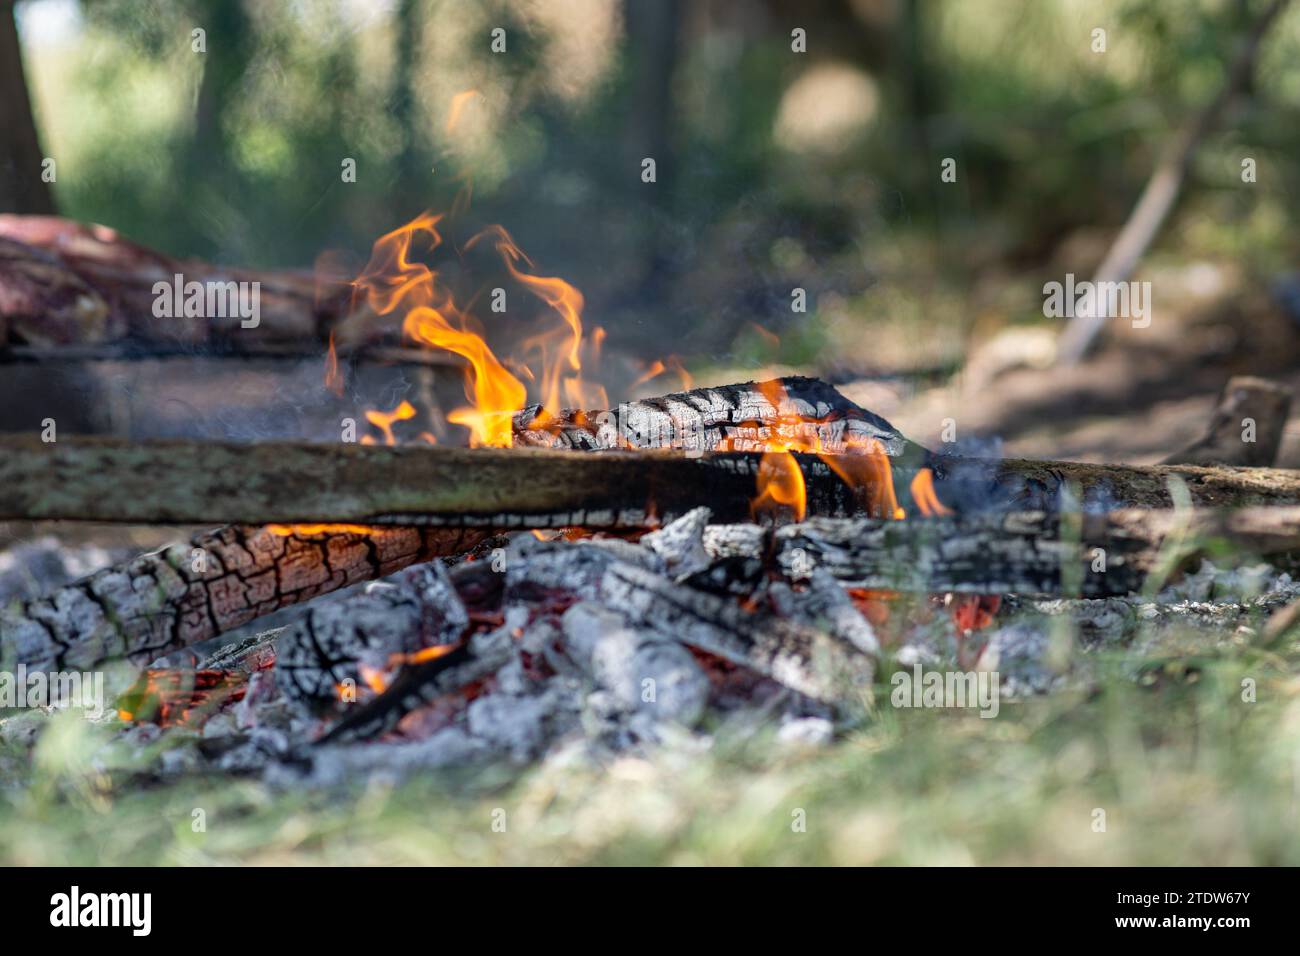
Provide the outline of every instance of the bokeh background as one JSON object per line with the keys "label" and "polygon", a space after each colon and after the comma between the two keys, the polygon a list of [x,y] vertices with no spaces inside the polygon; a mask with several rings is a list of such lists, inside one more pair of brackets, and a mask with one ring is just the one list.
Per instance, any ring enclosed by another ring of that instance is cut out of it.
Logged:
{"label": "bokeh background", "polygon": [[[110,225],[166,252],[258,267],[310,266],[325,249],[363,257],[372,239],[427,208],[446,209],[470,193],[474,221],[504,223],[545,274],[564,276],[587,295],[587,320],[609,330],[609,348],[652,357],[675,353],[698,377],[752,376],[758,368],[798,368],[831,377],[926,441],[956,411],[972,432],[1000,435],[1019,452],[1142,458],[1176,446],[1202,422],[1213,393],[1230,372],[1291,374],[1300,309],[1295,217],[1300,179],[1300,12],[1286,10],[1270,30],[1246,91],[1196,151],[1179,203],[1134,277],[1155,282],[1156,325],[1100,367],[1046,375],[1060,321],[1042,317],[1042,283],[1095,269],[1169,143],[1222,86],[1236,43],[1267,4],[1245,0],[802,0],[484,0],[294,0],[17,0],[16,17],[42,150],[59,163],[51,200],[63,216]],[[1150,427],[1091,425],[1181,400]],[[490,52],[492,28],[507,30],[507,54]],[[191,52],[190,30],[207,29],[207,53]],[[1256,159],[1258,182],[1241,182],[1241,159]],[[642,183],[640,161],[656,158],[657,183]],[[342,158],[357,160],[357,182],[341,182]],[[808,311],[791,311],[793,287],[807,289]],[[807,30],[807,53],[791,51],[793,29]],[[957,182],[940,180],[943,159],[956,159]],[[1106,29],[1106,52],[1092,49],[1095,28]]]}

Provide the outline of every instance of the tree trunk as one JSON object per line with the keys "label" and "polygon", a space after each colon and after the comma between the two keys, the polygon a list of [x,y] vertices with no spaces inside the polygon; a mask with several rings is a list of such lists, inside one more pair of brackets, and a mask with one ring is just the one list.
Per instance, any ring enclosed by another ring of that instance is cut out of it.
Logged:
{"label": "tree trunk", "polygon": [[14,0],[0,0],[0,212],[53,214],[55,207],[49,186],[42,178],[42,165],[45,155],[40,145],[27,84],[16,25]]}

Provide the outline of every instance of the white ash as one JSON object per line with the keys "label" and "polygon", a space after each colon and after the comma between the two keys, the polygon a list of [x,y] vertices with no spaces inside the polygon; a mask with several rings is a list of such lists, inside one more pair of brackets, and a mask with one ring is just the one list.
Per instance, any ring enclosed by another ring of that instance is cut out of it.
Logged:
{"label": "white ash", "polygon": [[578,669],[626,711],[645,710],[658,719],[693,725],[702,717],[709,693],[708,679],[689,651],[683,646],[647,629],[633,629],[625,616],[594,603],[585,602],[572,606],[562,617],[566,653]]}
{"label": "white ash", "polygon": [[835,726],[831,720],[820,717],[798,717],[785,720],[781,725],[777,733],[777,740],[782,744],[801,747],[822,747],[831,743],[835,733]]}
{"label": "white ash", "polygon": [[[500,627],[478,631],[440,561],[291,611],[289,628],[278,638],[275,668],[267,670],[266,634],[225,635],[183,658],[169,654],[162,666],[212,667],[248,675],[242,699],[207,720],[200,730],[137,724],[117,734],[118,743],[139,748],[173,741],[158,754],[157,772],[166,775],[211,771],[258,775],[275,784],[332,786],[370,777],[397,779],[421,771],[492,764],[525,764],[559,755],[596,761],[667,747],[702,750],[730,732],[775,731],[783,746],[825,746],[862,714],[843,707],[843,692],[870,678],[879,652],[878,636],[841,584],[816,565],[783,579],[762,566],[771,533],[755,525],[709,525],[708,509],[699,509],[634,543],[618,538],[542,541],[527,533],[510,538],[500,579],[478,564],[475,579],[499,590]],[[961,638],[945,613],[909,627],[893,658],[899,666],[958,667],[961,654],[981,649],[976,667],[998,670],[1007,695],[1044,694],[1087,678],[1089,654],[1191,626],[1232,634],[1300,593],[1289,575],[1267,566],[1221,569],[1206,561],[1197,572],[1165,588],[1154,604],[1135,596],[1097,600],[1007,601],[994,626]],[[479,660],[487,662],[465,694],[431,698],[384,738],[310,746],[337,718],[315,718],[300,705],[317,693],[332,703],[337,682],[367,661],[378,668],[389,655],[466,639]],[[28,746],[44,720],[0,719],[0,738]],[[860,680],[845,685],[821,668],[830,656]],[[315,679],[311,695],[285,675]]]}
{"label": "white ash", "polygon": [[38,598],[47,592],[89,575],[102,568],[130,559],[134,554],[127,549],[115,548],[111,549],[92,545],[67,546],[52,536],[47,535],[28,541],[19,541],[0,552],[0,605],[12,601]]}
{"label": "white ash", "polygon": [[1067,678],[1071,657],[1068,636],[1061,636],[1027,621],[997,628],[990,636],[977,664],[978,669],[999,673],[999,692],[1010,697],[1020,697],[1047,693],[1061,686]]}
{"label": "white ash", "polygon": [[873,628],[845,590],[829,573],[816,567],[806,579],[804,588],[797,590],[783,582],[774,582],[767,592],[778,614],[822,629],[855,647],[864,654],[874,657],[879,655],[880,647]]}
{"label": "white ash", "polygon": [[668,574],[678,579],[703,570],[711,564],[711,557],[704,545],[704,534],[713,512],[705,506],[693,510],[661,529],[644,536],[639,543],[654,551],[664,562]]}
{"label": "white ash", "polygon": [[1172,604],[1181,602],[1274,605],[1285,603],[1300,597],[1300,584],[1294,581],[1289,573],[1280,571],[1268,564],[1260,564],[1231,568],[1221,568],[1205,559],[1199,569],[1164,588],[1157,597],[1157,603]]}

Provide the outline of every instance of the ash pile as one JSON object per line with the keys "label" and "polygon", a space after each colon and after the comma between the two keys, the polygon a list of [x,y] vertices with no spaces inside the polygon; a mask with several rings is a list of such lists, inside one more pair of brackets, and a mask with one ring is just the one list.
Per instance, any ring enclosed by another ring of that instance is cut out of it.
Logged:
{"label": "ash pile", "polygon": [[[112,728],[111,746],[153,755],[135,772],[162,779],[189,774],[251,775],[281,786],[332,786],[376,776],[394,780],[421,771],[577,758],[596,762],[665,747],[703,752],[725,736],[770,734],[789,747],[825,746],[890,702],[894,675],[922,668],[997,673],[1002,707],[1030,695],[1087,685],[1102,653],[1197,634],[1206,645],[1239,639],[1300,595],[1290,576],[1267,565],[1224,571],[1208,563],[1155,597],[1039,600],[952,594],[911,595],[854,587],[833,576],[808,555],[798,526],[710,525],[710,511],[701,508],[638,540],[600,536],[540,538],[529,532],[490,539],[465,558],[435,560],[341,592],[154,661],[120,691],[101,720]],[[7,556],[8,587],[16,588],[18,557],[57,581],[98,557],[60,556],[52,540]],[[34,742],[45,714],[0,717],[0,738]]]}

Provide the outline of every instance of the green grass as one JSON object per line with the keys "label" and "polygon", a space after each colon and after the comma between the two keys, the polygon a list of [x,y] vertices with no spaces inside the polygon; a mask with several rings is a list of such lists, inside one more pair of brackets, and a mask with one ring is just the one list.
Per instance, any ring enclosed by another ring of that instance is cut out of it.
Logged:
{"label": "green grass", "polygon": [[[562,760],[518,772],[501,768],[415,778],[395,787],[370,780],[336,791],[277,790],[231,778],[191,778],[169,785],[142,785],[99,739],[108,731],[67,715],[49,721],[34,750],[10,744],[0,752],[0,862],[7,864],[850,864],[1300,864],[1296,798],[1300,761],[1300,681],[1294,677],[1295,646],[1280,654],[1245,644],[1198,656],[1196,668],[1153,659],[1136,681],[1132,659],[1102,659],[1096,688],[1016,703],[1004,701],[998,718],[982,719],[973,712],[896,710],[888,705],[887,685],[860,728],[827,749],[797,750],[776,743],[770,731],[722,730],[707,756],[668,747],[651,761],[627,758],[601,768]],[[1242,701],[1242,679],[1257,683],[1257,703]],[[193,832],[194,809],[205,811],[206,831]],[[1105,832],[1094,829],[1097,809],[1105,811]],[[806,820],[805,833],[792,828],[798,810]]]}

